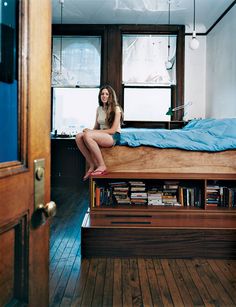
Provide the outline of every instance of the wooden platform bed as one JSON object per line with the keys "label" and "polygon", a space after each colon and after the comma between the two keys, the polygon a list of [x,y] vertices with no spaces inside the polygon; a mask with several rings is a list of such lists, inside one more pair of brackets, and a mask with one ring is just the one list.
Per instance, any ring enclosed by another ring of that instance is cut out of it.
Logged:
{"label": "wooden platform bed", "polygon": [[222,176],[236,179],[236,150],[232,150],[217,152],[191,151],[176,149],[161,149],[152,147],[142,146],[133,148],[125,146],[114,146],[116,147],[102,149],[102,153],[107,166],[110,173],[120,173],[124,172],[148,174],[158,173],[166,176],[174,174],[178,174],[178,176],[187,175],[191,177],[197,177],[202,178],[206,176],[212,176],[218,178]]}
{"label": "wooden platform bed", "polygon": [[[231,258],[236,259],[236,208],[208,208],[204,205],[202,209],[196,208],[158,208],[153,206],[130,208],[123,207],[117,208],[91,207],[86,215],[82,227],[82,257],[102,256],[118,257],[149,256],[172,258],[206,257],[217,258]],[[199,181],[203,191],[203,198],[206,198],[206,187],[208,182],[215,183],[222,182],[236,188],[236,150],[231,150],[212,153],[208,152],[188,151],[176,149],[160,149],[143,146],[132,148],[124,146],[116,146],[112,148],[102,149],[102,153],[108,168],[108,175],[91,178],[90,187],[95,180],[117,180],[143,179]]]}

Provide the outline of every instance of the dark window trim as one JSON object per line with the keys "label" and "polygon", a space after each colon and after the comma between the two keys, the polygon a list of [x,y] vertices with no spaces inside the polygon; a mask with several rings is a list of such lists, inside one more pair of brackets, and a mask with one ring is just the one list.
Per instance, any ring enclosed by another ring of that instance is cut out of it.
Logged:
{"label": "dark window trim", "polygon": [[53,36],[100,36],[101,38],[101,63],[100,80],[100,84],[104,84],[104,80],[103,77],[105,73],[103,67],[104,69],[104,64],[105,60],[106,52],[104,52],[105,38],[105,26],[103,25],[99,26],[95,25],[82,25],[68,24],[64,25],[58,24],[53,24],[52,27],[52,42],[53,40]]}
{"label": "dark window trim", "polygon": [[139,84],[135,85],[130,85],[122,84],[122,88],[124,89],[125,88],[170,88],[174,86],[172,85],[173,86],[169,85],[167,86],[163,85],[159,86],[160,85],[137,85]]}
{"label": "dark window trim", "polygon": [[[125,25],[110,24],[108,25],[66,24],[67,25],[54,24],[52,27],[52,35],[101,35],[102,39],[102,52],[101,75],[101,84],[110,84],[115,90],[117,94],[119,102],[123,105],[122,73],[122,34],[148,34],[163,35],[170,34],[177,35],[176,58],[176,85],[174,88],[172,95],[172,106],[173,108],[184,104],[184,80],[185,46],[185,25]],[[182,109],[175,112],[170,121],[183,121],[184,110]],[[146,122],[142,122],[144,126]],[[149,125],[148,121],[146,124]]]}
{"label": "dark window trim", "polygon": [[175,129],[179,129],[184,127],[187,123],[188,122],[171,120],[172,121],[148,121],[150,122],[142,121],[125,121],[122,126],[122,128],[148,128],[152,129],[156,128],[161,129],[170,129],[168,130]]}
{"label": "dark window trim", "polygon": [[[171,129],[169,124],[168,124],[170,121],[132,121],[124,120],[123,125],[125,127],[147,128],[166,128]],[[136,85],[138,86],[132,85],[128,85],[122,84],[122,95],[124,98],[124,89],[127,88],[138,88],[136,89],[145,88],[166,88],[164,89],[170,88],[171,90],[171,106],[176,105],[175,101],[174,100],[176,96],[175,91],[176,93],[176,85],[170,85],[166,86],[162,85],[163,86],[149,85]],[[173,120],[171,116],[171,123],[172,122],[182,122],[182,120]],[[124,103],[122,106],[124,110],[125,108]],[[180,127],[181,125],[179,124],[177,125],[174,126]]]}
{"label": "dark window trim", "polygon": [[[176,85],[172,87],[172,92],[171,104],[172,108],[179,106],[184,104],[184,64],[185,52],[184,54],[185,46],[185,26],[179,25],[171,25],[173,26],[165,25],[120,25],[121,36],[127,34],[137,34],[168,35],[172,34],[177,36],[176,55]],[[175,112],[171,119],[171,120],[175,121],[179,121],[183,120],[184,110],[182,109]],[[148,122],[143,122],[143,126],[144,124],[150,125]],[[123,104],[123,90],[122,92],[122,106]],[[121,67],[121,71],[120,75],[122,76],[122,65]]]}
{"label": "dark window trim", "polygon": [[227,9],[226,7],[226,9],[221,15],[209,28],[204,34],[207,35],[212,31],[215,27],[224,17],[234,6],[236,4],[236,0],[234,0],[232,4],[231,3]]}

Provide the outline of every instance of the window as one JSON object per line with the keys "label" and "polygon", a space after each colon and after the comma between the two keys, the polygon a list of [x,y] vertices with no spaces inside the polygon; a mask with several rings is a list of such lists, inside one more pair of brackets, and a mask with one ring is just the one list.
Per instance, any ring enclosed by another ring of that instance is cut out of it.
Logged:
{"label": "window", "polygon": [[96,87],[100,85],[101,57],[101,37],[91,36],[54,36],[53,39],[52,70],[52,86],[55,87]]}
{"label": "window", "polygon": [[[168,86],[176,83],[176,67],[175,63],[176,53],[176,36],[169,37],[165,35],[123,35],[123,59],[122,80],[123,84],[150,85],[166,85]],[[172,65],[168,70],[166,66],[168,59]],[[170,48],[168,55],[168,41]]]}
{"label": "window", "polygon": [[124,102],[125,100],[124,109],[124,121],[156,121],[158,116],[158,121],[167,121],[171,119],[166,113],[170,105],[171,97],[171,87],[146,88],[140,87],[139,88],[135,87],[124,87]]}
{"label": "window", "polygon": [[98,104],[98,98],[99,88],[53,88],[53,132],[57,131],[58,134],[63,134],[74,135],[78,132],[82,131],[85,127],[89,128],[93,128],[95,123],[96,111]]}
{"label": "window", "polygon": [[[128,127],[140,122],[142,127],[160,126],[158,122],[167,121],[182,121],[184,112],[182,108],[170,116],[166,116],[167,110],[184,104],[184,57],[185,27],[180,25],[87,25],[53,25],[53,59],[52,84],[53,88],[71,87],[88,88],[98,88],[101,84],[110,84],[115,90],[119,101],[124,109],[125,123]],[[133,102],[142,94],[146,101],[139,101],[141,107],[133,109],[139,113],[134,113],[131,108]],[[153,114],[144,114],[147,110],[147,103],[150,110],[154,110]],[[140,90],[139,95],[135,94],[135,89]],[[134,123],[134,117],[139,119]],[[143,113],[143,119],[140,112],[140,109]],[[167,60],[171,61],[167,66]],[[60,74],[60,70],[65,73]]]}
{"label": "window", "polygon": [[84,127],[93,128],[95,123],[96,109],[98,105],[98,97],[101,75],[101,36],[53,36],[53,42],[52,65],[53,108],[52,117],[52,130],[60,134],[65,134],[74,135],[78,132],[83,130]]}
{"label": "window", "polygon": [[164,35],[131,35],[125,34],[122,38],[122,76],[124,107],[124,117],[125,121],[167,121],[171,119],[166,113],[171,105],[171,92],[173,87],[176,83],[176,35],[172,35],[168,36]]}
{"label": "window", "polygon": [[15,161],[20,158],[20,143],[21,141],[19,136],[20,118],[19,114],[20,110],[20,99],[18,99],[18,89],[19,83],[17,66],[18,68],[18,43],[19,35],[18,31],[19,27],[19,14],[18,1],[14,0],[6,2],[0,1],[0,163],[4,162]]}

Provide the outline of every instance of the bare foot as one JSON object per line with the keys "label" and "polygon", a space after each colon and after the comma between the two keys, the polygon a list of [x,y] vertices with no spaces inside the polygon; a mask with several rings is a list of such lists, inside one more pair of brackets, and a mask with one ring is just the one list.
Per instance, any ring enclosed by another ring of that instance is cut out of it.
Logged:
{"label": "bare foot", "polygon": [[93,169],[89,169],[86,173],[83,178],[83,181],[86,181],[94,170]]}
{"label": "bare foot", "polygon": [[99,167],[96,169],[92,172],[91,171],[91,175],[103,175],[107,174],[107,170],[106,167]]}

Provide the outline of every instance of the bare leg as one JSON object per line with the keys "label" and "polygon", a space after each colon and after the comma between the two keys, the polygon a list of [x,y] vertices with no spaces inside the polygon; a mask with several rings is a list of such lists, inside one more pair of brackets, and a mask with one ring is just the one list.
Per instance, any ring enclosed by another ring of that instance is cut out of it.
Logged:
{"label": "bare leg", "polygon": [[113,146],[114,141],[111,135],[104,133],[102,133],[91,131],[85,133],[83,139],[87,148],[92,156],[93,156],[95,161],[97,161],[97,167],[94,171],[101,171],[101,172],[106,170],[106,166],[102,156],[101,151],[99,146],[104,147],[109,147]]}
{"label": "bare leg", "polygon": [[78,133],[76,136],[76,141],[77,145],[81,152],[84,156],[89,165],[89,168],[86,173],[83,179],[86,180],[94,169],[95,169],[96,165],[95,161],[94,161],[93,157],[87,147],[84,142],[84,133]]}

